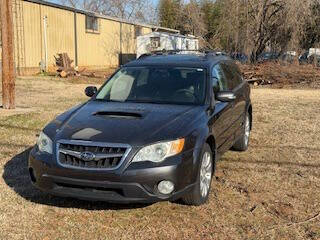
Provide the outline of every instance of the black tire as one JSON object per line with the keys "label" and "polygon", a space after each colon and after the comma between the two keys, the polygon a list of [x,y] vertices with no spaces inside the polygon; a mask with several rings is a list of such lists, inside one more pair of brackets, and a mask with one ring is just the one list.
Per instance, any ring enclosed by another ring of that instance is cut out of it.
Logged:
{"label": "black tire", "polygon": [[[239,139],[235,142],[232,148],[233,150],[238,151],[245,151],[248,149],[250,136],[251,128],[251,117],[249,113],[247,113],[245,117],[245,119],[243,133]],[[248,131],[248,135],[246,135],[246,131]]]}
{"label": "black tire", "polygon": [[[212,176],[214,175],[215,165],[215,159],[212,153],[210,146],[206,143],[203,147],[200,157],[199,165],[196,184],[190,192],[185,195],[182,199],[182,200],[185,204],[190,205],[198,206],[203,204],[207,202],[209,195],[211,187]],[[204,157],[205,153],[209,153],[211,157],[211,166],[212,164],[211,177],[209,187],[207,191],[207,193],[205,197],[202,196],[200,188],[200,179],[201,165],[204,160]]]}

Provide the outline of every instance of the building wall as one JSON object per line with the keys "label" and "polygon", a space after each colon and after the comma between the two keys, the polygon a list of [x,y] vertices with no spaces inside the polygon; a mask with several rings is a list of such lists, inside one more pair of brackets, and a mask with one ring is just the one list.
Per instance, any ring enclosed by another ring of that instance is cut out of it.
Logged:
{"label": "building wall", "polygon": [[[42,50],[43,46],[42,35],[41,14],[41,6],[37,5],[27,2],[21,2],[23,6],[23,15],[24,19],[23,24],[23,28],[25,33],[24,40],[24,50],[25,54],[24,59],[25,62],[23,67],[31,68],[31,67],[39,69],[39,63],[43,56]],[[15,55],[17,55],[17,51],[23,51],[16,48],[15,49]],[[23,41],[23,39],[17,39],[17,41]],[[17,46],[17,42],[15,45]]]}
{"label": "building wall", "polygon": [[[43,18],[47,16],[47,36],[48,64],[49,70],[54,69],[55,60],[54,57],[57,53],[67,52],[70,58],[74,59],[75,52],[74,49],[74,28],[73,24],[74,14],[73,12],[33,3],[22,1],[23,7],[24,50],[25,63],[20,65],[39,72],[39,65],[40,61],[45,59],[44,34],[44,22]],[[18,47],[15,47],[16,52],[21,51]],[[16,59],[16,61],[23,61],[20,59]],[[18,41],[23,41],[23,39],[18,39]]]}
{"label": "building wall", "polygon": [[[41,4],[24,1],[20,1],[22,8],[22,17],[18,20],[14,20],[15,28],[15,35],[20,37],[15,38],[15,47],[16,65],[23,69],[21,74],[29,74],[39,72],[39,65],[40,61],[45,59],[44,34],[44,27],[43,18],[47,15],[47,35],[48,57],[48,65],[49,71],[56,71],[54,54],[66,52],[71,59],[75,61],[76,56],[75,45],[75,15],[76,17],[77,45],[78,64],[79,68],[94,69],[116,68],[124,57],[133,56],[136,52],[135,25],[121,22],[114,20],[99,18],[99,29],[98,33],[87,32],[85,25],[86,18],[84,14]],[[152,32],[152,29],[147,27],[141,27],[141,34]]]}
{"label": "building wall", "polygon": [[77,14],[77,18],[78,52],[78,66],[86,66],[92,68],[100,68],[104,66],[112,67],[116,67],[118,63],[118,57],[120,42],[120,23],[118,22],[101,19],[99,19],[99,33],[95,33],[87,32],[85,26],[85,15],[81,14]]}
{"label": "building wall", "polygon": [[[45,17],[47,17],[47,35],[48,57],[48,66],[52,69],[55,64],[55,60],[54,56],[58,53],[66,52],[72,60],[75,55],[74,40],[75,42],[74,35],[74,13],[60,9],[50,7],[46,6],[40,5],[40,9],[41,21]],[[40,37],[44,43],[43,30]],[[43,44],[42,58],[44,59],[44,46]],[[33,37],[30,39],[25,41],[32,41]]]}

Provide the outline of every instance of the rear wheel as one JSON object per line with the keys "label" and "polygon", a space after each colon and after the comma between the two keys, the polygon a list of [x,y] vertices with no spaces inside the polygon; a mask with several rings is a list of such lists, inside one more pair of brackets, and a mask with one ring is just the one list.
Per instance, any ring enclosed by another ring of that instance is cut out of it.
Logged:
{"label": "rear wheel", "polygon": [[209,192],[210,194],[212,176],[214,171],[214,161],[212,152],[210,146],[206,143],[202,151],[199,169],[198,172],[196,185],[194,187],[192,191],[185,195],[182,199],[186,204],[198,206],[205,203],[208,200]]}
{"label": "rear wheel", "polygon": [[248,149],[250,133],[251,129],[251,125],[250,118],[251,120],[249,113],[247,113],[245,119],[244,128],[244,132],[242,136],[236,141],[232,148],[237,151],[246,151]]}

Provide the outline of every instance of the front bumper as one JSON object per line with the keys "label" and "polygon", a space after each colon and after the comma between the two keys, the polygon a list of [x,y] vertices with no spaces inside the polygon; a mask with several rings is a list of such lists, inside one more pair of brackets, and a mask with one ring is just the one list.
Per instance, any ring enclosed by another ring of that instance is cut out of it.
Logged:
{"label": "front bumper", "polygon": [[[158,165],[151,163],[135,163],[115,171],[100,171],[64,168],[55,162],[52,156],[40,154],[35,147],[31,152],[29,158],[29,171],[32,182],[37,188],[54,195],[66,197],[72,197],[80,199],[95,201],[105,201],[118,203],[147,202],[154,202],[166,200],[176,200],[192,189],[196,178],[194,172],[194,151],[192,150],[171,158],[162,165]],[[164,195],[158,192],[157,185],[161,180],[171,180],[175,185],[175,189],[171,195]]]}

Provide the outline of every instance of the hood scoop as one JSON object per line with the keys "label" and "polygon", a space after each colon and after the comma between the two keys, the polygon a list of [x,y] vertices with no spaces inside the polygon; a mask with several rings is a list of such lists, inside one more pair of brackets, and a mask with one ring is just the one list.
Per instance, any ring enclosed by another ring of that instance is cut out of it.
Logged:
{"label": "hood scoop", "polygon": [[115,118],[132,119],[140,119],[142,118],[142,114],[136,112],[132,112],[108,111],[99,111],[92,114],[95,116],[99,116],[105,118]]}

